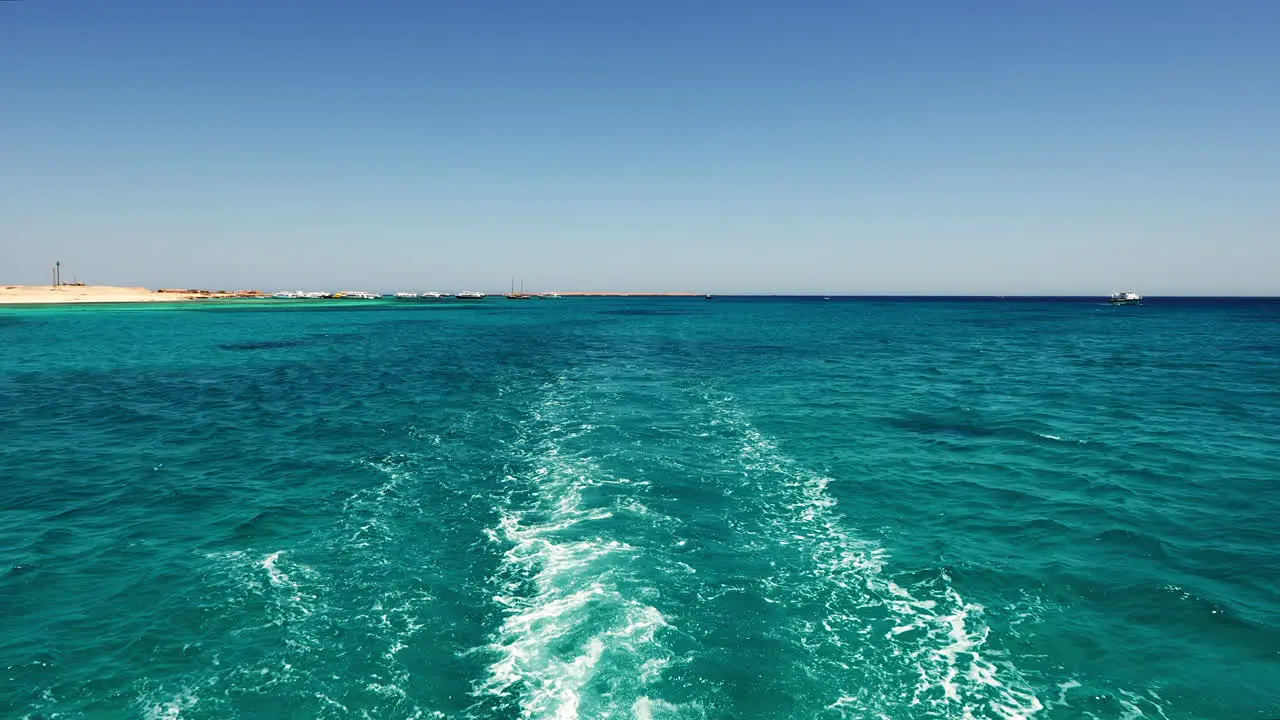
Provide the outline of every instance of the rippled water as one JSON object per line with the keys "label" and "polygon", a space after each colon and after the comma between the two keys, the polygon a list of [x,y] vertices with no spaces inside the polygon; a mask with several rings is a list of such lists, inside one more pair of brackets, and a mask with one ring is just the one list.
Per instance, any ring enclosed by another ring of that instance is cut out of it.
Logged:
{"label": "rippled water", "polygon": [[0,717],[52,718],[1269,718],[1280,712],[1280,302],[1156,300],[1139,307],[1110,307],[1087,301],[721,299],[579,300],[462,305],[398,303],[0,309]]}

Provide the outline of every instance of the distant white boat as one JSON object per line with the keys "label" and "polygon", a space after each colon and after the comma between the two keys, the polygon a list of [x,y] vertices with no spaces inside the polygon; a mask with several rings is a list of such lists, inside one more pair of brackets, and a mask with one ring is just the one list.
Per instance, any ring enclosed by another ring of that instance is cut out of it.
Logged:
{"label": "distant white boat", "polygon": [[428,291],[420,294],[419,297],[423,299],[439,300],[446,296],[442,293],[435,291]]}
{"label": "distant white boat", "polygon": [[1135,292],[1129,291],[1122,291],[1120,292],[1114,292],[1110,295],[1109,302],[1113,304],[1121,305],[1138,304],[1142,301],[1142,296]]}
{"label": "distant white boat", "polygon": [[281,291],[273,294],[271,297],[275,299],[296,299],[302,297],[302,293],[295,291]]}
{"label": "distant white boat", "polygon": [[562,299],[562,297],[559,293],[553,292],[547,292],[536,296],[543,299]]}
{"label": "distant white boat", "polygon": [[464,291],[458,293],[455,297],[460,300],[482,300],[486,297],[486,293],[475,291]]}
{"label": "distant white boat", "polygon": [[415,299],[419,297],[418,293],[408,292],[397,292],[394,296],[398,299]]}
{"label": "distant white boat", "polygon": [[351,299],[372,300],[381,298],[381,295],[363,291],[350,291],[337,293],[332,297],[346,299]]}

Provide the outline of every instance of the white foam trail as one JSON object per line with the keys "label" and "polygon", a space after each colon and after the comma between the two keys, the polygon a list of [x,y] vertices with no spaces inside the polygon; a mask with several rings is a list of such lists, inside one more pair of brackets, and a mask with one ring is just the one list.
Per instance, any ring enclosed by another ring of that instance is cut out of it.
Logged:
{"label": "white foam trail", "polygon": [[283,551],[277,551],[264,558],[261,565],[268,571],[271,584],[278,587],[286,585],[297,590],[297,585],[291,581],[288,575],[281,571],[276,567],[276,563]]}
{"label": "white foam trail", "polygon": [[1151,688],[1141,693],[1123,689],[1107,689],[1087,686],[1073,678],[1056,685],[1057,697],[1049,699],[1046,705],[1051,711],[1092,720],[1169,720],[1164,699]]}
{"label": "white foam trail", "polygon": [[476,697],[515,699],[523,718],[575,719],[625,717],[652,718],[655,701],[641,691],[657,679],[670,656],[657,637],[669,624],[658,609],[630,595],[626,563],[642,555],[640,549],[608,536],[609,508],[593,506],[586,496],[593,487],[627,482],[609,477],[591,459],[565,453],[562,441],[593,431],[592,425],[580,424],[565,433],[565,398],[553,395],[536,410],[524,452],[536,465],[528,477],[508,479],[520,490],[530,494],[525,506],[503,508],[498,525],[489,532],[492,540],[508,545],[494,581],[498,591],[493,599],[507,613],[487,650],[498,657],[488,668],[489,676],[475,688]]}
{"label": "white foam trail", "polygon": [[[883,576],[887,553],[876,544],[850,535],[827,489],[832,480],[807,470],[780,453],[776,445],[756,429],[729,397],[707,398],[720,420],[741,441],[741,464],[752,487],[757,514],[765,518],[765,527],[742,529],[781,546],[806,548],[810,556],[810,573],[769,578],[762,582],[765,599],[793,603],[824,602],[826,615],[822,621],[820,639],[813,638],[817,626],[796,628],[797,642],[808,648],[820,642],[822,671],[831,676],[834,699],[826,708],[843,717],[874,717],[923,706],[947,716],[972,717],[996,716],[1008,720],[1031,718],[1044,706],[1012,665],[998,666],[981,654],[990,630],[981,619],[983,608],[962,598],[943,573],[937,579],[942,585],[923,597]],[[878,634],[881,641],[867,641],[871,634]],[[914,688],[904,681],[915,675]]]}
{"label": "white foam trail", "polygon": [[195,706],[199,699],[191,692],[183,692],[173,697],[154,703],[145,708],[143,716],[149,720],[180,720],[183,712]]}

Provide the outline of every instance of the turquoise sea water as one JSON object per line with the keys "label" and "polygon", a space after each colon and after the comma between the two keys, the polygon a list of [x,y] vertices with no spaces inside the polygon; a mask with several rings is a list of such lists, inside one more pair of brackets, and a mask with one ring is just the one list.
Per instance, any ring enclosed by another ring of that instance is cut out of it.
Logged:
{"label": "turquoise sea water", "polygon": [[1280,301],[1153,300],[1140,307],[1110,307],[1086,300],[725,299],[492,301],[477,304],[351,303],[16,308],[0,312],[0,718],[1273,718],[1280,706]]}

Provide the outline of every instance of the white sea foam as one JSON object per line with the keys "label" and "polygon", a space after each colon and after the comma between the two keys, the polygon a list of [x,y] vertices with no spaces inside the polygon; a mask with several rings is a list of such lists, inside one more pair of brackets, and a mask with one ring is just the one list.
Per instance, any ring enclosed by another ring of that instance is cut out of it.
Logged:
{"label": "white sea foam", "polygon": [[1160,698],[1154,691],[1148,691],[1146,695],[1126,690],[1120,690],[1115,697],[1121,709],[1120,720],[1169,720]]}
{"label": "white sea foam", "polygon": [[283,586],[287,586],[297,589],[297,585],[291,581],[288,575],[277,568],[276,564],[283,551],[278,551],[268,555],[262,562],[262,566],[268,571],[271,584],[278,587]]}
{"label": "white sea foam", "polygon": [[[643,555],[640,549],[609,535],[610,508],[587,497],[594,488],[629,484],[627,479],[609,477],[592,459],[564,451],[564,442],[593,431],[590,423],[574,426],[563,418],[570,405],[563,396],[553,395],[536,410],[523,442],[523,452],[535,466],[523,477],[508,478],[517,491],[488,536],[507,547],[494,582],[494,600],[506,613],[487,650],[496,657],[474,692],[479,700],[515,701],[522,717],[554,719],[636,717],[670,716],[669,706],[643,691],[658,679],[671,656],[658,637],[669,625],[661,611],[639,598],[626,565]],[[639,515],[651,512],[637,501],[617,505]]]}
{"label": "white sea foam", "polygon": [[1083,685],[1077,680],[1071,679],[1061,683],[1058,686],[1058,695],[1056,701],[1052,701],[1046,704],[1050,707],[1064,706],[1068,705],[1068,700],[1067,696],[1070,691]]}
{"label": "white sea foam", "polygon": [[983,607],[961,598],[944,572],[919,587],[903,587],[886,575],[887,552],[876,544],[850,535],[828,489],[832,479],[807,470],[786,456],[739,411],[731,397],[706,397],[719,421],[740,444],[739,460],[761,525],[740,528],[745,534],[808,554],[808,571],[798,568],[760,583],[766,600],[796,605],[822,602],[823,620],[798,623],[792,631],[795,644],[811,654],[810,672],[825,678],[831,696],[826,710],[843,717],[880,717],[925,710],[946,716],[969,717],[1031,718],[1044,706],[1013,665],[983,656],[990,629],[982,620]]}
{"label": "white sea foam", "polygon": [[[233,716],[235,711],[229,692],[242,696],[290,694],[301,699],[300,711],[312,717],[438,717],[408,691],[414,680],[401,652],[414,645],[430,616],[434,600],[428,589],[380,569],[404,553],[403,518],[416,518],[421,497],[411,490],[419,465],[412,456],[398,455],[366,463],[374,482],[350,495],[330,524],[320,526],[285,549],[235,550],[207,554],[206,579],[209,595],[222,597],[226,611],[210,615],[207,660],[180,679],[184,687],[200,688],[199,715],[208,717]],[[169,689],[145,686],[142,697],[165,699],[149,702],[145,707],[185,713],[185,706],[168,699],[184,697]],[[334,657],[346,658],[353,670],[334,669]],[[333,561],[334,567],[309,563]]]}
{"label": "white sea foam", "polygon": [[1087,444],[1087,441],[1083,440],[1067,439],[1060,436],[1046,433],[1034,432],[1034,434],[1042,438],[1058,442],[1082,444]]}
{"label": "white sea foam", "polygon": [[199,698],[191,692],[183,691],[175,696],[152,702],[144,709],[143,716],[149,720],[180,720],[184,712],[195,706]]}

